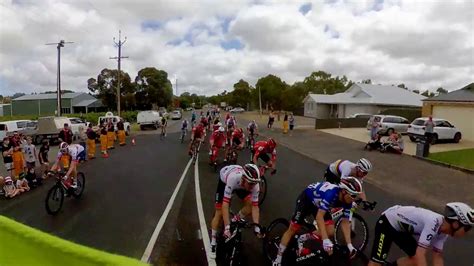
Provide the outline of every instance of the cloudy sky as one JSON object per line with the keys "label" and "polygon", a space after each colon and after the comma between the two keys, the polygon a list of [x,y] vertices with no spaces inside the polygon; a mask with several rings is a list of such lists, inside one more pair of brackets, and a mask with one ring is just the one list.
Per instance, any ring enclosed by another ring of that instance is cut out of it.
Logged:
{"label": "cloudy sky", "polygon": [[123,47],[123,55],[131,57],[122,61],[122,69],[129,73],[133,79],[141,68],[151,66],[167,71],[171,78],[178,77],[179,93],[186,91],[209,95],[228,90],[242,77],[254,85],[259,78],[268,74],[274,74],[291,84],[320,69],[336,75],[345,75],[354,82],[369,78],[376,83],[389,84],[405,83],[408,87],[434,90],[440,86],[452,91],[474,81],[474,1],[357,0],[300,1],[232,0],[173,1],[145,0],[0,0],[0,94],[11,95],[16,92],[30,93],[56,89],[56,47],[43,44],[62,40],[75,42],[62,49],[62,88],[87,92],[87,78],[96,77],[102,68],[115,68],[117,62],[108,58],[117,54],[113,41],[120,28],[127,41]]}

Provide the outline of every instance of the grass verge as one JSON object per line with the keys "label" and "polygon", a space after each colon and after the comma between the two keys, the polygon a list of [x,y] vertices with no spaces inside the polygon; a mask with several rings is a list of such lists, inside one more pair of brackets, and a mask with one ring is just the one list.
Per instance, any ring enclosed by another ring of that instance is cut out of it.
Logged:
{"label": "grass verge", "polygon": [[450,151],[444,152],[432,153],[429,155],[429,159],[445,163],[456,166],[462,167],[467,169],[474,170],[474,149],[465,149],[461,150]]}

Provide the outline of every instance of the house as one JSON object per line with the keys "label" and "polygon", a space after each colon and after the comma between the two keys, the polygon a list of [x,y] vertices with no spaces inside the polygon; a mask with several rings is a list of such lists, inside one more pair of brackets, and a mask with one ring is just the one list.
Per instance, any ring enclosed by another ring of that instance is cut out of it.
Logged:
{"label": "house", "polygon": [[304,116],[313,117],[321,119],[334,118],[347,118],[354,114],[359,113],[377,114],[386,109],[399,108],[422,108],[422,100],[426,97],[395,86],[389,86],[366,84],[361,84],[357,83],[352,85],[346,92],[331,95],[319,94],[309,94],[304,100]]}
{"label": "house", "polygon": [[[11,109],[11,115],[36,115],[40,116],[49,115],[54,115],[57,108],[57,94],[53,93],[51,94],[39,94],[25,95],[12,100]],[[100,100],[89,94],[85,93],[64,93],[61,97],[61,106],[63,114],[82,113],[87,113],[93,111],[98,111],[103,109],[103,106]]]}
{"label": "house", "polygon": [[427,116],[431,115],[436,118],[446,119],[453,124],[461,131],[463,139],[467,140],[474,141],[474,83],[472,83],[458,90],[443,94],[423,100],[423,105],[422,112],[423,116]]}

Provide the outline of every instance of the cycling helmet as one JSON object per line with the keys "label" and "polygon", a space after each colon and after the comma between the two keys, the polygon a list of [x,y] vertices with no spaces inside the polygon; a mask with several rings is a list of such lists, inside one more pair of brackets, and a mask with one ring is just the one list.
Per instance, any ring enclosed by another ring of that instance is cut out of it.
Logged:
{"label": "cycling helmet", "polygon": [[461,224],[470,226],[474,226],[474,210],[468,205],[464,203],[458,202],[452,202],[446,204],[444,214],[447,219],[452,220],[456,220],[460,222]]}
{"label": "cycling helmet", "polygon": [[218,121],[217,126],[222,127],[222,123],[220,121],[219,123]]}
{"label": "cycling helmet", "polygon": [[269,138],[267,142],[270,148],[272,148],[272,149],[276,147],[276,143],[274,139],[270,138]]}
{"label": "cycling helmet", "polygon": [[242,176],[247,182],[252,183],[257,183],[261,181],[260,176],[260,172],[258,168],[255,164],[247,164],[243,166],[243,174]]}
{"label": "cycling helmet", "polygon": [[220,126],[218,129],[219,132],[223,133],[225,131],[224,127]]}
{"label": "cycling helmet", "polygon": [[61,142],[59,148],[62,153],[67,152],[69,146],[68,143],[64,142]]}
{"label": "cycling helmet", "polygon": [[13,182],[11,177],[10,176],[6,176],[8,177],[5,177],[4,181],[5,183],[9,183]]}
{"label": "cycling helmet", "polygon": [[357,163],[357,167],[362,171],[367,173],[371,171],[372,167],[372,165],[369,160],[365,159],[366,158],[361,158]]}
{"label": "cycling helmet", "polygon": [[346,190],[349,194],[353,195],[357,195],[361,193],[362,193],[362,185],[358,179],[353,177],[345,177],[347,178],[342,178],[340,183],[339,186],[342,189]]}

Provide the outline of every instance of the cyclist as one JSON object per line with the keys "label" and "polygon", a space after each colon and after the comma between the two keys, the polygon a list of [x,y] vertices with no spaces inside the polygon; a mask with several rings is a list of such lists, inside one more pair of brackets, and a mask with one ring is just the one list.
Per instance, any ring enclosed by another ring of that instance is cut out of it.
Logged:
{"label": "cyclist", "polygon": [[331,183],[338,184],[342,178],[350,176],[356,177],[362,181],[365,176],[371,171],[372,165],[370,161],[364,158],[360,158],[357,163],[353,163],[347,160],[338,160],[330,164],[325,171],[324,176],[327,181]]}
{"label": "cyclist", "polygon": [[183,120],[181,124],[181,132],[183,137],[183,139],[186,134],[188,126],[188,123],[186,119],[183,119]]}
{"label": "cyclist", "polygon": [[196,141],[201,142],[204,140],[206,134],[205,133],[205,129],[202,123],[199,123],[197,126],[193,127],[191,135],[191,140],[188,151],[188,153],[191,157],[193,155],[192,150],[192,148]]}
{"label": "cyclist", "polygon": [[207,118],[203,115],[201,115],[200,123],[202,123],[205,129],[206,127],[207,129],[208,122]]}
{"label": "cyclist", "polygon": [[219,149],[224,148],[226,141],[225,129],[223,127],[219,127],[219,129],[213,132],[211,136],[209,141],[210,147],[209,156],[210,154],[210,162],[211,166],[212,164],[216,165],[217,164],[216,160],[217,158]]}
{"label": "cyclist", "polygon": [[[260,141],[256,142],[254,146],[252,152],[253,153],[252,160],[253,164],[257,164],[259,158],[263,160],[266,164],[268,167],[273,169],[272,173],[274,174],[276,171],[276,143],[274,139],[270,138],[266,141]],[[268,154],[271,154],[271,160],[270,158]]]}
{"label": "cyclist", "polygon": [[362,184],[355,178],[349,177],[342,180],[339,185],[332,184],[328,182],[321,182],[310,184],[299,196],[296,202],[296,206],[295,211],[292,217],[290,226],[283,235],[280,244],[278,253],[273,265],[281,265],[282,256],[289,242],[305,222],[304,219],[310,215],[315,215],[315,220],[318,227],[318,235],[322,238],[324,250],[330,255],[332,254],[333,243],[329,238],[328,231],[331,230],[325,223],[324,217],[326,213],[330,212],[332,208],[341,207],[343,208],[342,230],[344,234],[344,239],[351,254],[355,254],[356,250],[351,243],[350,228],[350,213],[354,200],[362,191]]}
{"label": "cyclist", "polygon": [[[237,215],[232,220],[240,220],[251,213],[253,222],[259,225],[259,208],[258,203],[260,175],[258,167],[253,164],[247,164],[243,166],[237,165],[230,165],[225,167],[220,170],[220,175],[215,196],[215,213],[211,223],[211,252],[210,257],[214,259],[216,258],[216,244],[217,230],[222,218],[224,223],[224,235],[227,239],[231,235],[230,228],[230,222],[229,207],[233,193],[235,193],[238,197],[244,201],[244,205]],[[254,229],[258,236],[261,237],[259,228],[255,227]]]}
{"label": "cyclist", "polygon": [[[244,143],[244,136],[243,129],[237,127],[232,133],[230,141],[230,145],[227,146],[226,154],[225,158],[227,158],[227,156],[232,149],[242,150]],[[226,159],[223,160],[226,161]]]}
{"label": "cyclist", "polygon": [[166,136],[166,134],[167,120],[165,116],[162,116],[161,123],[161,134],[162,136]]}
{"label": "cyclist", "polygon": [[257,124],[255,120],[253,120],[248,124],[247,129],[248,136],[247,141],[249,147],[250,145],[250,139],[251,139],[255,140],[255,136],[258,135],[258,128]]}
{"label": "cyclist", "polygon": [[61,142],[59,146],[59,150],[56,161],[52,167],[50,171],[57,171],[59,168],[59,163],[61,162],[61,158],[66,155],[70,156],[71,160],[68,170],[66,174],[63,178],[65,184],[67,188],[73,188],[73,189],[77,188],[76,178],[77,172],[77,166],[79,163],[79,158],[85,155],[85,151],[84,147],[78,144],[72,144],[70,145],[65,142]]}
{"label": "cyclist", "polygon": [[236,122],[233,116],[229,116],[229,118],[225,120],[226,126],[227,136],[229,143],[226,144],[229,145],[230,145],[231,136],[235,128],[236,124]]}
{"label": "cyclist", "polygon": [[194,127],[196,120],[196,114],[194,110],[192,111],[191,120],[191,126]]}
{"label": "cyclist", "polygon": [[394,242],[409,256],[397,259],[392,265],[428,265],[426,257],[427,249],[432,249],[432,265],[444,265],[442,253],[444,243],[449,236],[456,237],[462,237],[474,226],[474,211],[471,207],[464,203],[458,202],[452,202],[445,205],[444,216],[427,209],[411,206],[404,206],[396,205],[384,211],[375,226],[375,237],[369,266],[386,265],[385,258],[386,260],[392,242]]}
{"label": "cyclist", "polygon": [[220,120],[216,119],[214,122],[212,130],[213,133],[216,129],[217,131],[221,126],[222,128],[222,123],[218,121]]}

